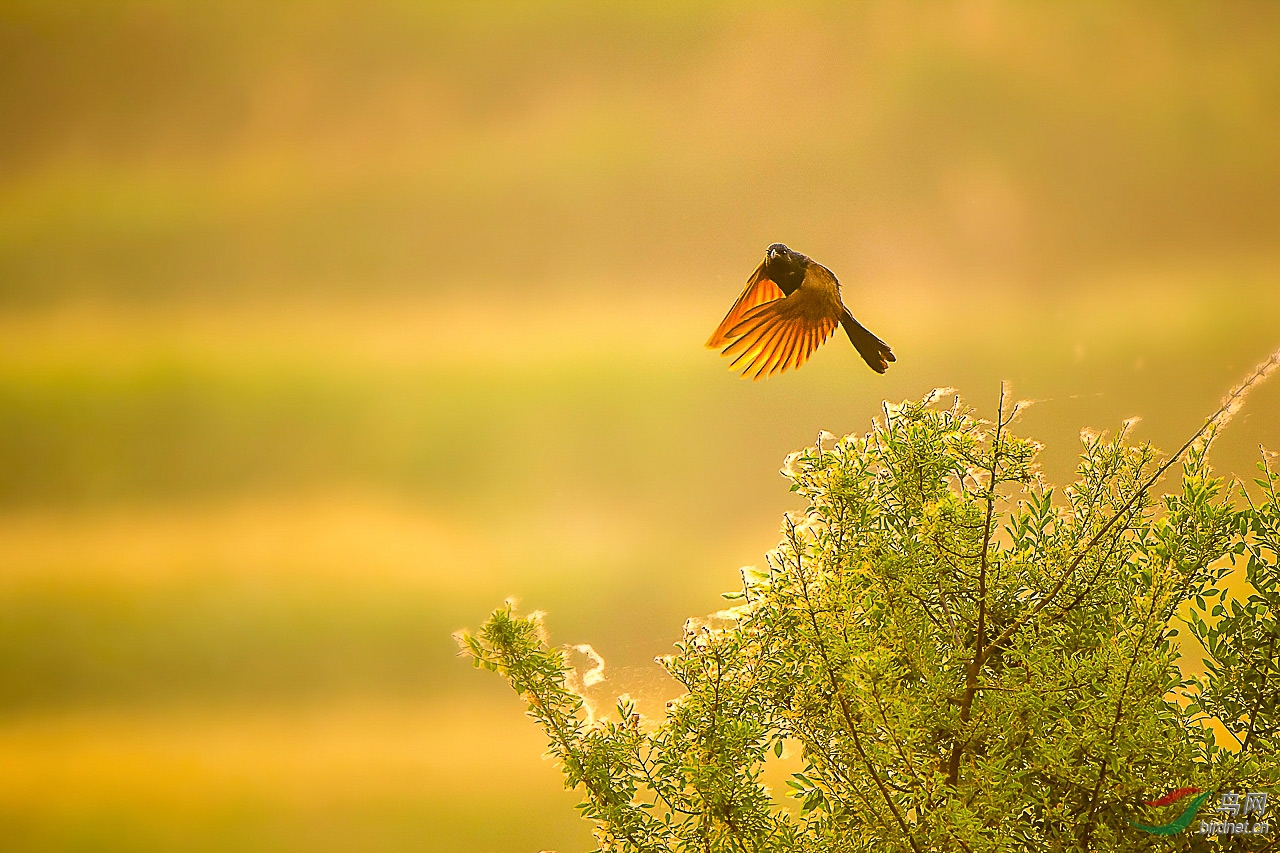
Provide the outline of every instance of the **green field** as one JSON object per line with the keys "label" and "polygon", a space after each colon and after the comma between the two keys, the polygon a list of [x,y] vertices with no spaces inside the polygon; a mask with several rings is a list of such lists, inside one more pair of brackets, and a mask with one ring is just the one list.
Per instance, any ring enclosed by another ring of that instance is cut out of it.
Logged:
{"label": "green field", "polygon": [[[582,850],[591,843],[516,696],[457,657],[451,631],[476,624],[508,595],[546,612],[556,641],[591,642],[610,664],[601,698],[627,690],[652,709],[675,691],[651,662],[775,543],[782,511],[799,506],[776,471],[785,455],[818,433],[863,431],[882,403],[950,385],[990,415],[1002,380],[1033,405],[1019,428],[1045,442],[1045,477],[1068,478],[1080,429],[1144,417],[1138,436],[1175,448],[1246,371],[1280,344],[1280,52],[1280,13],[1267,3],[1201,7],[1135,3],[1056,8],[1001,4],[799,4],[481,5],[9,2],[0,9],[0,547],[0,850]],[[799,372],[752,385],[701,346],[768,243],[783,239],[836,269],[855,314],[894,346],[900,361],[878,378],[838,339]],[[1260,387],[1213,451],[1219,469],[1248,476],[1260,443],[1280,450],[1280,384]]]}

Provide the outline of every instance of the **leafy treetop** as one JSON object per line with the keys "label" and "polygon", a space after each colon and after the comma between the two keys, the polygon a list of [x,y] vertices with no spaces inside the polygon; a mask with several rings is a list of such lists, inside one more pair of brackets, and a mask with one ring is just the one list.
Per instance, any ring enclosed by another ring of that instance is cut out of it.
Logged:
{"label": "leafy treetop", "polygon": [[[1131,443],[1129,423],[1111,437],[1083,433],[1077,481],[1059,492],[1040,481],[1035,462],[1039,445],[1010,432],[1019,407],[1002,405],[994,423],[936,394],[886,408],[870,432],[792,454],[784,471],[809,504],[807,513],[785,517],[781,542],[763,569],[747,571],[726,619],[687,631],[662,667],[686,689],[660,720],[641,720],[630,700],[619,700],[617,720],[589,721],[563,651],[548,644],[538,615],[520,616],[508,605],[459,642],[477,664],[506,676],[543,728],[602,850],[749,853],[769,851],[1048,851],[1196,849],[1209,843],[1192,831],[1159,840],[1130,825],[1154,820],[1143,802],[1177,787],[1264,789],[1279,778],[1280,678],[1276,661],[1280,596],[1280,489],[1264,458],[1257,500],[1213,477],[1206,458],[1214,427],[1166,461],[1149,444]],[[761,781],[767,759],[797,748],[804,766],[787,781],[794,803],[776,798]],[[1178,625],[1188,626],[1210,654],[1205,677],[1184,677],[1179,668]],[[1181,489],[1157,502],[1148,493],[1158,474],[1183,457]],[[1249,590],[1232,596],[1225,581],[1234,566],[1242,566]]]}

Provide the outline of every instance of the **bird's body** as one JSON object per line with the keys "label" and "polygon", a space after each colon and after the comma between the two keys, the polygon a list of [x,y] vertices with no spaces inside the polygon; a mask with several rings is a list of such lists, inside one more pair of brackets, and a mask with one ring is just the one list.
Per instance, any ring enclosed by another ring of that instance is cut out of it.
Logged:
{"label": "bird's body", "polygon": [[754,380],[803,365],[821,343],[828,339],[838,325],[843,326],[852,343],[869,366],[878,373],[884,373],[895,358],[889,346],[860,324],[842,303],[838,281],[831,270],[778,242],[768,248],[765,259],[750,277],[744,290],[707,343],[708,348],[722,349],[724,355],[733,357],[731,369],[741,369],[743,376],[751,375]]}

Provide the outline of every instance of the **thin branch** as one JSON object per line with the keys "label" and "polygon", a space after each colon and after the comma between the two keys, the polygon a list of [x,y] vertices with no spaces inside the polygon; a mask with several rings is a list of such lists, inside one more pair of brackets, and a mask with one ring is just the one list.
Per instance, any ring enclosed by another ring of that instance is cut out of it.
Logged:
{"label": "thin branch", "polygon": [[[1141,633],[1134,647],[1116,703],[1116,709],[1107,741],[1114,743],[1123,715],[1125,699],[1142,651],[1146,645],[1147,632],[1154,621],[1158,597],[1153,592]],[[1098,801],[1107,773],[1106,758],[1098,758],[1098,777],[1093,788],[1082,829],[1081,844],[1083,850],[1088,851],[1094,829]]]}
{"label": "thin branch", "polygon": [[788,532],[796,559],[797,571],[814,633],[814,641],[832,690],[836,698],[855,748],[904,836],[915,853],[922,853],[897,806],[862,745],[861,737],[839,680],[829,658],[809,595],[807,582],[804,577],[798,539],[795,534],[795,527],[788,517]]}
{"label": "thin branch", "polygon": [[1054,587],[1032,609],[1009,625],[1000,635],[992,645],[1001,645],[1044,609],[1062,589],[1076,570],[1092,550],[1114,526],[1159,479],[1198,441],[1229,419],[1248,392],[1259,381],[1263,379],[1280,364],[1280,350],[1259,366],[1250,377],[1233,391],[1199,429],[1142,484],[1118,511],[1109,518],[1068,565]]}
{"label": "thin branch", "polygon": [[[985,517],[978,580],[978,609],[974,653],[966,669],[966,687],[960,703],[959,717],[962,724],[967,724],[971,716],[972,704],[979,688],[979,675],[986,657],[987,575],[989,567],[993,520],[1000,459],[1002,449],[1001,438],[1005,424],[1004,411],[1006,385],[1002,381],[986,494]],[[965,746],[957,735],[948,763],[947,784],[953,788],[958,785],[961,755]]]}
{"label": "thin branch", "polygon": [[1268,680],[1272,670],[1273,658],[1276,642],[1276,636],[1273,632],[1268,643],[1267,651],[1263,659],[1267,663],[1264,667],[1262,680],[1258,690],[1257,700],[1251,713],[1249,727],[1245,737],[1241,744],[1241,752],[1247,750],[1255,732],[1257,716],[1265,696]]}

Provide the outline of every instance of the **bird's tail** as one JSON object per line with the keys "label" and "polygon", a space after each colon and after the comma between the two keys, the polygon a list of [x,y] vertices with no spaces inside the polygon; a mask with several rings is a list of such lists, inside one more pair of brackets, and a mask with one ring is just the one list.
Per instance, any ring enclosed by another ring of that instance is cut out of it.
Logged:
{"label": "bird's tail", "polygon": [[867,364],[878,373],[886,373],[889,362],[895,362],[896,358],[887,344],[863,326],[846,309],[840,321],[852,343]]}

